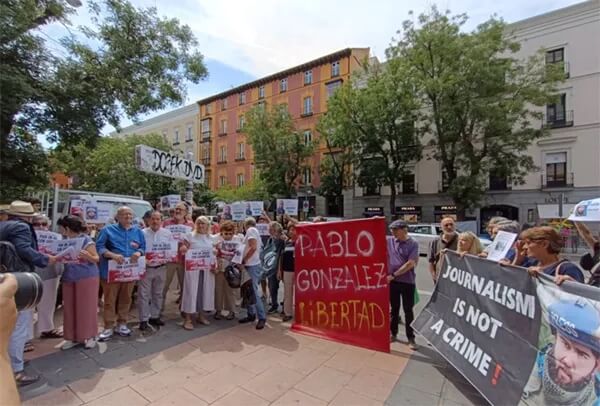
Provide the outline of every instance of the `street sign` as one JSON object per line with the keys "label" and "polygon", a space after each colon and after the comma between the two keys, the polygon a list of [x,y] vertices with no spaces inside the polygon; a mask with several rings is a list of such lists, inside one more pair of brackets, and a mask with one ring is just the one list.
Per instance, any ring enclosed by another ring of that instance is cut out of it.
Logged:
{"label": "street sign", "polygon": [[136,167],[138,170],[153,174],[190,181],[194,183],[204,183],[204,174],[205,170],[204,166],[196,162],[190,160],[184,159],[179,156],[144,145],[137,145],[135,151],[135,157]]}

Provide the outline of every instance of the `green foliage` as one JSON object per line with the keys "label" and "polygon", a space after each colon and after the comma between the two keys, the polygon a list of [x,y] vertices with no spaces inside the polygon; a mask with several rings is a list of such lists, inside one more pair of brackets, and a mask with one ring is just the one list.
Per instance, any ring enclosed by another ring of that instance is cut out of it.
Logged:
{"label": "green foliage", "polygon": [[49,183],[49,167],[46,153],[35,137],[19,130],[10,134],[5,142],[0,139],[0,160],[2,167],[2,172],[0,175],[0,202],[9,202],[16,199],[22,198],[30,191],[35,191],[47,187]]}
{"label": "green foliage", "polygon": [[200,207],[204,207],[209,212],[217,207],[215,203],[217,199],[217,195],[207,187],[203,184],[195,184],[193,191],[193,198],[196,205]]}
{"label": "green foliage", "polygon": [[434,6],[428,14],[419,15],[418,22],[405,21],[399,38],[387,51],[389,59],[401,61],[407,66],[407,74],[422,102],[424,115],[423,120],[428,126],[432,137],[427,143],[431,150],[427,157],[439,160],[448,177],[450,186],[448,192],[461,209],[477,206],[487,190],[487,179],[490,172],[506,176],[511,182],[522,183],[524,175],[535,169],[532,158],[526,153],[530,144],[548,134],[541,126],[541,107],[552,100],[556,83],[564,74],[561,67],[546,67],[540,54],[523,61],[514,57],[520,46],[506,35],[506,24],[493,18],[478,26],[471,34],[460,31],[467,19],[466,15],[450,16],[449,12],[441,13]]}
{"label": "green foliage", "polygon": [[147,200],[156,199],[164,195],[183,192],[183,183],[167,177],[145,173],[135,169],[135,146],[141,144],[167,151],[171,148],[160,135],[152,134],[147,136],[131,135],[123,138],[113,137],[101,138],[95,148],[91,149],[82,144],[70,149],[63,148],[53,152],[51,162],[60,162],[69,175],[76,179],[75,188],[85,190],[120,194],[135,195],[143,194]]}
{"label": "green foliage", "polygon": [[414,94],[414,88],[408,75],[407,68],[400,60],[392,60],[383,68],[379,65],[365,65],[364,72],[356,75],[352,82],[341,87],[328,101],[328,112],[319,125],[331,150],[338,149],[343,153],[337,156],[337,165],[334,165],[335,154],[330,164],[325,161],[332,169],[325,168],[332,177],[338,179],[332,191],[339,195],[346,185],[345,169],[352,161],[356,174],[356,180],[360,186],[388,186],[391,190],[390,209],[393,214],[396,206],[397,184],[408,171],[408,166],[418,161],[423,150],[419,139],[423,129],[418,126],[420,105]]}
{"label": "green foliage", "polygon": [[69,27],[67,16],[75,11],[62,0],[5,0],[0,5],[0,22],[3,28],[0,37],[0,61],[2,98],[0,138],[6,140],[14,124],[33,134],[45,134],[50,141],[59,141],[69,145],[85,142],[92,144],[97,140],[101,130],[107,123],[118,128],[121,115],[135,119],[140,115],[172,105],[179,105],[185,100],[186,81],[197,83],[207,75],[202,56],[196,49],[197,42],[188,26],[181,25],[178,20],[159,17],[155,8],[137,9],[126,0],[86,1],[94,25],[78,28],[85,38],[81,40],[73,36],[60,40],[64,51],[52,54],[37,29],[49,23],[58,21]]}
{"label": "green foliage", "polygon": [[314,152],[314,144],[305,145],[303,133],[295,128],[292,118],[285,106],[274,106],[269,110],[259,106],[246,113],[246,125],[244,129],[248,136],[248,141],[252,146],[254,153],[254,161],[257,175],[263,183],[266,190],[270,196],[291,196],[294,192],[300,177],[309,166],[306,161]]}
{"label": "green foliage", "polygon": [[256,178],[240,187],[235,187],[228,185],[219,188],[215,194],[215,200],[222,201],[229,203],[239,201],[263,201],[269,199],[269,194],[263,181],[259,178]]}

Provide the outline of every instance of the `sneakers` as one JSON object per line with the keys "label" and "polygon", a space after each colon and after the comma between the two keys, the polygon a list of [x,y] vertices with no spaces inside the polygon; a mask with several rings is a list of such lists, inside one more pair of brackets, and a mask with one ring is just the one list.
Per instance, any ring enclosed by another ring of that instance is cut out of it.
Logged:
{"label": "sneakers", "polygon": [[268,310],[268,314],[273,314],[278,312],[278,307],[276,306],[271,306]]}
{"label": "sneakers", "polygon": [[249,322],[254,322],[256,318],[255,316],[248,316],[244,318],[238,320],[240,324],[251,323]]}
{"label": "sneakers", "polygon": [[145,331],[149,329],[149,326],[147,321],[141,321],[139,324],[139,330],[141,331]]}
{"label": "sneakers", "polygon": [[65,340],[61,347],[61,350],[67,350],[72,348],[78,345],[78,343],[73,341]]}
{"label": "sneakers", "polygon": [[105,329],[100,333],[99,338],[98,336],[99,341],[106,341],[112,338],[113,334],[113,329]]}
{"label": "sneakers", "polygon": [[95,337],[92,337],[92,338],[85,340],[85,341],[84,345],[85,349],[91,349],[95,347],[97,342]]}
{"label": "sneakers", "polygon": [[410,339],[408,342],[408,346],[411,350],[415,351],[419,348],[418,347],[414,339]]}
{"label": "sneakers", "polygon": [[125,337],[130,336],[132,332],[131,331],[127,326],[126,324],[121,324],[115,328],[114,331],[117,334]]}
{"label": "sneakers", "polygon": [[205,326],[210,325],[210,322],[202,312],[199,312],[197,318],[197,322]]}
{"label": "sneakers", "polygon": [[158,327],[163,326],[166,324],[159,318],[150,318],[148,322],[150,325]]}
{"label": "sneakers", "polygon": [[256,325],[256,329],[258,330],[262,330],[265,326],[266,322],[266,320],[262,319],[260,319]]}

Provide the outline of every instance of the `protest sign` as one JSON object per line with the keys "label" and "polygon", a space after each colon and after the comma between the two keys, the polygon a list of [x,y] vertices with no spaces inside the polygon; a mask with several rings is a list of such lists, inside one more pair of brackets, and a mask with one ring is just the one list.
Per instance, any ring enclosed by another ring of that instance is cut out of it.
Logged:
{"label": "protest sign", "polygon": [[580,201],[574,208],[571,214],[568,219],[572,221],[587,222],[600,222],[600,197],[595,199]]}
{"label": "protest sign", "polygon": [[213,255],[213,251],[212,247],[200,247],[187,250],[185,257],[185,271],[208,271],[213,263],[214,262]]}
{"label": "protest sign", "polygon": [[106,224],[113,215],[113,207],[111,204],[103,203],[98,203],[90,202],[84,204],[83,209],[84,220],[88,223],[93,224]]}
{"label": "protest sign", "polygon": [[54,255],[54,252],[51,247],[53,243],[57,241],[62,240],[62,235],[49,231],[36,230],[36,236],[38,244],[38,251],[50,255]]}
{"label": "protest sign", "polygon": [[295,321],[292,327],[295,331],[336,341],[386,352],[390,350],[389,305],[389,287],[387,279],[387,247],[385,237],[385,220],[380,218],[328,223],[299,224],[296,229],[297,237],[295,248],[295,296],[296,300]]}
{"label": "protest sign", "polygon": [[492,243],[487,250],[488,254],[487,259],[494,261],[499,261],[505,258],[517,237],[517,234],[507,232],[503,231],[498,231],[498,232]]}
{"label": "protest sign", "polygon": [[135,149],[135,163],[138,170],[157,175],[186,180],[196,183],[204,183],[204,176],[205,170],[204,166],[196,162],[182,158],[178,155],[163,151],[144,145],[137,145]]}
{"label": "protest sign", "polygon": [[279,215],[288,214],[286,215],[298,216],[298,199],[277,199],[277,203],[276,214]]}
{"label": "protest sign", "polygon": [[130,258],[125,258],[124,264],[119,264],[113,260],[108,260],[108,282],[127,282],[136,281],[142,279],[146,270],[146,264],[145,259],[142,255],[135,263],[130,260]]}
{"label": "protest sign", "polygon": [[232,209],[231,205],[227,204],[223,206],[221,214],[221,218],[224,220],[232,220]]}
{"label": "protest sign", "polygon": [[239,243],[239,244],[232,259],[231,260],[232,263],[237,264],[242,264],[243,254],[245,250],[245,244]]}
{"label": "protest sign", "polygon": [[178,244],[177,240],[168,240],[164,241],[155,241],[148,247],[145,255],[147,264],[151,266],[159,266],[168,263],[173,263],[177,262]]}
{"label": "protest sign", "polygon": [[168,225],[164,227],[170,231],[172,235],[172,238],[176,241],[182,241],[184,236],[192,231],[192,227],[180,224],[171,224],[173,225]]}
{"label": "protest sign", "polygon": [[269,224],[263,223],[258,223],[256,226],[257,230],[258,230],[260,235],[263,236],[268,236],[270,235],[269,230]]}
{"label": "protest sign", "polygon": [[160,200],[161,204],[161,210],[167,210],[172,208],[176,208],[177,204],[181,202],[181,197],[180,195],[172,194],[174,195],[170,195],[162,196]]}
{"label": "protest sign", "polygon": [[227,241],[222,241],[219,245],[220,256],[227,258],[225,259],[231,260],[240,251],[240,247],[242,244],[238,241],[232,240]]}
{"label": "protest sign", "polygon": [[246,201],[246,214],[252,216],[260,216],[262,213],[264,209],[264,205],[262,201]]}
{"label": "protest sign", "polygon": [[521,403],[531,405],[593,404],[598,398],[594,390],[595,380],[595,365],[600,359],[600,289],[578,283],[565,282],[559,287],[546,274],[532,279],[524,268],[505,266],[469,255],[462,258],[451,251],[444,256],[444,263],[434,292],[429,303],[413,323],[413,327],[429,341],[492,405],[515,405]]}
{"label": "protest sign", "polygon": [[242,221],[247,217],[246,212],[246,206],[244,202],[235,202],[230,205],[231,209],[232,220],[235,221]]}

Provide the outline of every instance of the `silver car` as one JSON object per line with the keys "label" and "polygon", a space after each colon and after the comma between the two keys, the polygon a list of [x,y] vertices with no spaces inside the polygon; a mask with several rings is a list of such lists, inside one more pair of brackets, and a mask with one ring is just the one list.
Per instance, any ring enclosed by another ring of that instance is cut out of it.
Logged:
{"label": "silver car", "polygon": [[[408,224],[408,235],[418,243],[420,255],[428,255],[431,242],[437,238],[442,232],[440,224]],[[483,237],[479,237],[480,240],[485,249],[492,241]],[[460,233],[460,230],[456,231]]]}

